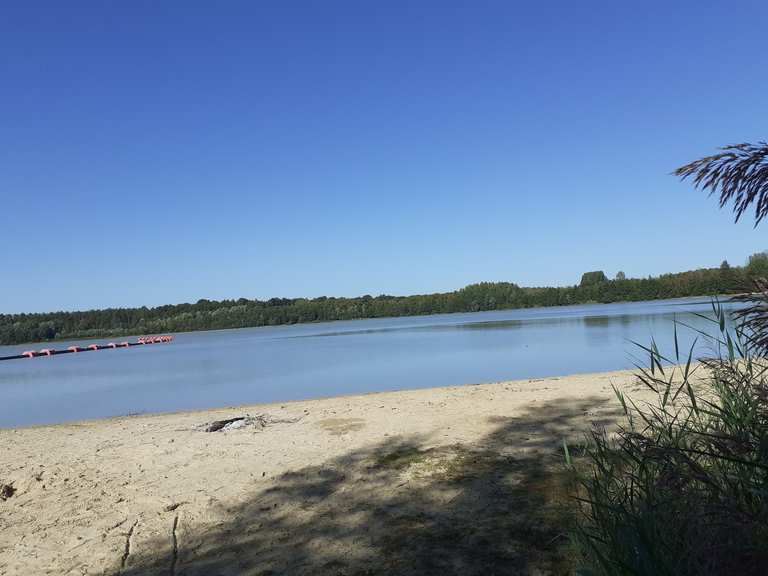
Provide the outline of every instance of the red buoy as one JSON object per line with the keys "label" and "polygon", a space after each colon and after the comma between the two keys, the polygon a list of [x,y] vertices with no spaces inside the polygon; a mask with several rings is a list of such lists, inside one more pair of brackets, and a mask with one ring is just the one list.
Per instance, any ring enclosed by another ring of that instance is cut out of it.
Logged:
{"label": "red buoy", "polygon": [[40,356],[53,356],[62,354],[75,353],[100,350],[110,348],[126,348],[137,345],[172,342],[174,338],[170,335],[159,335],[155,336],[143,336],[139,338],[134,342],[124,341],[119,343],[111,342],[107,344],[93,344],[83,347],[72,345],[65,349],[56,349],[50,348],[42,349],[38,352],[32,351],[26,351],[9,356],[0,356],[0,361],[27,358],[34,358]]}

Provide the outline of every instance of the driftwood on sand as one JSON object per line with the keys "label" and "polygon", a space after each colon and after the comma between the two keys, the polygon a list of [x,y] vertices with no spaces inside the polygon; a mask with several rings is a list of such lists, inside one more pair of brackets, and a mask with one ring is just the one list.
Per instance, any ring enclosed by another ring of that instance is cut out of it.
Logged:
{"label": "driftwood on sand", "polygon": [[266,428],[269,424],[286,423],[295,423],[300,419],[283,419],[275,418],[267,414],[258,414],[254,416],[248,415],[219,420],[214,421],[204,426],[203,428],[205,432],[212,432],[227,431],[250,427],[259,430]]}

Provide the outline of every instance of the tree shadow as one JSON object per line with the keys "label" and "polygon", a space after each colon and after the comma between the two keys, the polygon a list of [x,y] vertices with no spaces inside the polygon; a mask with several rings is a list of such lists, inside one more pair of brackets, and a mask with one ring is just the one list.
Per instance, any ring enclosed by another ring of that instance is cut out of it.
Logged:
{"label": "tree shadow", "polygon": [[284,473],[271,488],[256,487],[241,505],[211,514],[211,518],[226,517],[226,521],[188,521],[180,511],[167,538],[151,542],[135,566],[128,563],[122,574],[133,576],[159,574],[196,576],[255,575],[430,575],[557,574],[570,572],[570,547],[567,533],[573,518],[573,505],[567,494],[569,481],[561,451],[563,437],[575,438],[595,414],[601,415],[598,424],[610,425],[620,416],[604,398],[589,397],[576,402],[543,403],[520,416],[494,419],[495,429],[476,443],[431,447],[423,436],[404,436],[351,452],[322,464]]}

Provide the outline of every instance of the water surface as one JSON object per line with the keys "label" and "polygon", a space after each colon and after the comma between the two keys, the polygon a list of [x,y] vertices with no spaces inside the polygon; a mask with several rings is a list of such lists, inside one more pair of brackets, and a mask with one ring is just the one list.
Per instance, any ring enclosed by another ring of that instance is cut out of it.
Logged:
{"label": "water surface", "polygon": [[[349,321],[223,331],[178,334],[173,343],[51,357],[0,362],[0,427],[12,427],[140,413],[187,410],[390,390],[467,384],[632,368],[633,357],[641,352],[631,341],[648,343],[653,335],[661,350],[674,354],[673,319],[710,330],[708,323],[693,314],[712,312],[708,299],[682,299],[662,301],[563,307]],[[0,346],[0,356],[4,356],[47,345]],[[61,348],[90,341],[53,342],[52,347]],[[686,333],[680,338],[684,345],[693,339]]]}

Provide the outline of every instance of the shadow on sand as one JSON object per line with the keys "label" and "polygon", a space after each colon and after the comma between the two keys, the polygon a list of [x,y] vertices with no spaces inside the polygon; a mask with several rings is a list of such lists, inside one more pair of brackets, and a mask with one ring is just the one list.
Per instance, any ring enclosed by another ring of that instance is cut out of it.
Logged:
{"label": "shadow on sand", "polygon": [[560,448],[563,437],[574,437],[599,413],[598,424],[611,425],[619,415],[605,399],[585,398],[578,402],[539,405],[521,416],[495,419],[495,430],[474,444],[427,447],[423,438],[413,436],[391,439],[315,466],[286,473],[270,488],[256,487],[244,504],[211,515],[227,521],[187,522],[181,510],[173,520],[173,531],[136,565],[124,568],[124,575],[170,574],[175,576],[274,575],[429,575],[559,574],[570,572],[568,532],[573,507],[567,495],[568,480]]}

